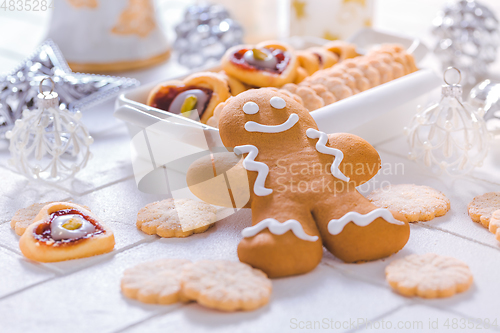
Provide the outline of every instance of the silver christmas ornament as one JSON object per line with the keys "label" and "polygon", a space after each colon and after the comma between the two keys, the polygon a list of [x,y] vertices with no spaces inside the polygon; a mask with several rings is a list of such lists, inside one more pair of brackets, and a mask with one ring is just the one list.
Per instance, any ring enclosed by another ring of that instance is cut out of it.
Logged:
{"label": "silver christmas ornament", "polygon": [[429,167],[436,173],[444,172],[450,175],[463,175],[469,173],[473,168],[481,166],[483,161],[487,154],[490,143],[490,135],[486,128],[482,109],[475,109],[470,105],[462,101],[462,88],[459,84],[460,78],[456,84],[449,84],[446,75],[450,68],[445,71],[444,78],[446,85],[442,85],[442,97],[440,101],[425,109],[419,107],[409,127],[405,129],[410,147],[409,159],[423,162],[425,166]]}
{"label": "silver christmas ornament", "polygon": [[497,50],[500,43],[500,36],[498,26],[498,21],[493,12],[487,7],[473,0],[460,0],[460,1],[452,3],[445,7],[438,15],[434,22],[434,27],[433,32],[439,39],[434,51],[443,64],[443,69],[452,66],[460,69],[464,77],[465,84],[472,85],[482,76],[487,73],[487,69],[489,64],[496,60]]}
{"label": "silver christmas ornament", "polygon": [[10,140],[9,150],[12,156],[8,163],[28,178],[50,182],[61,181],[71,178],[79,171],[86,166],[88,161],[91,157],[89,146],[93,143],[93,139],[86,128],[80,120],[82,115],[80,111],[73,112],[60,108],[58,95],[53,89],[55,84],[53,80],[51,91],[42,92],[43,79],[39,84],[40,92],[36,98],[37,109],[31,110],[25,109],[22,113],[22,118],[15,121],[15,125],[12,130],[6,132],[5,137]]}
{"label": "silver christmas ornament", "polygon": [[82,110],[116,94],[121,90],[138,86],[139,82],[135,79],[77,73],[72,72],[57,46],[51,40],[47,40],[37,48],[33,54],[8,75],[0,78],[0,137],[8,130],[14,126],[14,122],[22,116],[23,109],[35,110],[38,91],[38,86],[43,79],[48,76],[52,77],[55,84],[55,89],[61,101],[61,109],[67,108],[71,111]]}
{"label": "silver christmas ornament", "polygon": [[223,6],[219,5],[212,5],[203,4],[189,6],[184,16],[184,20],[175,27],[177,38],[174,44],[174,47],[178,53],[178,59],[179,63],[187,67],[193,68],[202,66],[210,60],[219,60],[228,48],[242,43],[243,31],[240,25],[231,19],[229,14]]}
{"label": "silver christmas ornament", "polygon": [[500,82],[494,82],[490,80],[484,80],[471,89],[468,101],[474,107],[481,108],[485,111],[484,119],[486,122],[488,130],[496,136],[500,136]]}

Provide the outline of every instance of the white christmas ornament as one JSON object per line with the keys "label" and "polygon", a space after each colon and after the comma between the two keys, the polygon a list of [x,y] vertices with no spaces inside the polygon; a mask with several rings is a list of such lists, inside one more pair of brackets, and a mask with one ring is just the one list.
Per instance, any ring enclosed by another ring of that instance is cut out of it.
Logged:
{"label": "white christmas ornament", "polygon": [[[439,103],[433,104],[425,110],[418,105],[417,112],[409,127],[405,129],[411,151],[409,155],[409,159],[422,161],[427,167],[431,167],[434,172],[440,173],[445,172],[451,175],[462,175],[470,172],[473,168],[481,166],[483,161],[487,154],[490,143],[490,135],[487,131],[482,109],[475,110],[472,106],[462,101],[462,87],[457,83],[460,83],[460,70],[450,67],[444,72],[444,80],[446,84],[442,86],[442,97]],[[449,84],[446,77],[450,69],[454,69],[458,74],[458,82],[454,84]]]}
{"label": "white christmas ornament", "polygon": [[69,179],[86,166],[88,161],[92,157],[89,146],[93,143],[93,139],[86,128],[80,120],[82,116],[80,112],[73,113],[65,109],[60,109],[58,95],[54,90],[42,92],[42,81],[40,85],[40,92],[37,97],[38,109],[32,110],[24,109],[21,119],[16,120],[14,128],[6,133],[6,138],[11,140],[9,148],[11,155],[10,164],[28,178],[43,180],[51,182]]}

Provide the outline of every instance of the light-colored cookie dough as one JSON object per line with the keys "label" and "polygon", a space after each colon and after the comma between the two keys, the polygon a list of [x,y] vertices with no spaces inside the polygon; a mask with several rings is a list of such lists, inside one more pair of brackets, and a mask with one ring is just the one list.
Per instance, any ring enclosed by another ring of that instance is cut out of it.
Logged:
{"label": "light-colored cookie dough", "polygon": [[373,191],[367,198],[376,206],[396,211],[402,214],[407,218],[408,222],[429,221],[437,217],[445,215],[450,210],[450,201],[444,194],[430,187],[411,184],[401,184],[397,185],[391,185],[378,190]]}
{"label": "light-colored cookie dough", "polygon": [[424,298],[435,298],[450,297],[458,293],[466,291],[471,285],[473,281],[473,277],[469,268],[464,262],[452,257],[441,256],[433,253],[428,253],[422,255],[414,254],[394,261],[386,267],[386,278],[391,287],[404,296],[418,296]]}
{"label": "light-colored cookie dough", "polygon": [[225,311],[253,310],[263,306],[269,302],[272,289],[271,281],[267,277],[261,270],[255,269],[245,263],[219,260],[215,261],[203,260],[185,267],[182,276],[182,287],[184,295],[191,300],[196,300],[200,305]]}
{"label": "light-colored cookie dough", "polygon": [[493,212],[489,225],[489,229],[492,233],[496,235],[496,238],[499,242],[500,240],[500,210],[496,210],[498,211]]}
{"label": "light-colored cookie dough", "polygon": [[214,225],[216,218],[216,208],[206,203],[188,199],[181,199],[177,200],[171,199],[167,199],[162,201],[152,203],[147,205],[140,210],[137,217],[137,228],[148,234],[156,234],[161,237],[167,238],[176,237],[186,237],[196,233],[200,233],[204,232]]}
{"label": "light-colored cookie dough", "polygon": [[121,288],[122,292],[126,297],[137,300],[144,303],[165,305],[175,303],[183,300],[181,289],[181,274],[184,268],[191,263],[189,260],[181,259],[161,259],[155,261],[142,263],[130,268],[125,271],[121,281]]}
{"label": "light-colored cookie dough", "polygon": [[24,256],[29,259],[41,262],[55,262],[67,260],[83,258],[106,253],[113,250],[115,243],[114,235],[110,228],[105,225],[97,216],[82,206],[76,204],[64,202],[54,202],[43,207],[35,218],[33,223],[27,227],[19,241],[19,247]]}
{"label": "light-colored cookie dough", "polygon": [[500,210],[500,192],[490,192],[476,197],[468,204],[468,211],[471,219],[475,222],[481,223],[484,227],[489,228],[490,220],[492,215],[494,211]]}

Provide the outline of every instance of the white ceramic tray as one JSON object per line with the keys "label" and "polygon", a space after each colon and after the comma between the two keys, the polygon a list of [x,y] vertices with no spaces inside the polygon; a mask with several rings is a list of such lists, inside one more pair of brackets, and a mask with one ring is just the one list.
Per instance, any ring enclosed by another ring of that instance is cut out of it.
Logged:
{"label": "white ceramic tray", "polygon": [[[402,133],[404,128],[410,121],[417,105],[427,103],[427,94],[441,84],[441,79],[432,70],[422,69],[418,71],[311,112],[321,131],[328,133],[347,132],[359,135],[374,145]],[[183,157],[207,151],[214,151],[223,146],[217,129],[190,119],[145,105],[150,90],[159,82],[155,82],[122,94],[116,99],[115,117],[126,122],[132,135],[132,144],[135,176],[151,173],[154,169]],[[356,44],[360,52],[377,44],[395,42],[402,44],[413,54],[417,63],[427,54],[427,48],[417,40],[380,32],[370,29],[363,29],[350,40]],[[328,41],[318,38],[293,37],[288,40],[296,49],[323,44]],[[166,79],[183,79],[188,75]],[[219,67],[204,70],[219,71]],[[174,168],[181,173],[186,170]]]}
{"label": "white ceramic tray", "polygon": [[[441,84],[441,80],[433,71],[422,69],[417,72],[413,73],[311,112],[321,130],[328,133],[339,132],[349,132],[357,134],[374,144],[398,134],[414,113],[414,108],[420,101],[425,100],[424,95]],[[197,147],[199,143],[190,141],[189,131],[201,129],[206,132],[209,139],[209,146],[219,144],[217,129],[211,127],[162,110],[147,106],[146,102],[149,92],[159,82],[154,82],[123,94],[117,98],[115,116],[128,123],[143,128],[161,120],[172,123],[172,131],[178,140],[180,135]],[[402,44],[414,55],[417,63],[427,54],[427,48],[417,40],[392,34],[383,33],[372,29],[364,29],[351,38],[351,42],[355,43],[361,52],[377,44],[388,42],[396,42]],[[328,41],[318,38],[292,37],[287,41],[297,48],[303,48],[315,45],[320,45]],[[218,71],[219,67],[213,67],[205,70]],[[182,79],[186,76],[167,78],[165,79]],[[374,128],[372,132],[369,127]]]}

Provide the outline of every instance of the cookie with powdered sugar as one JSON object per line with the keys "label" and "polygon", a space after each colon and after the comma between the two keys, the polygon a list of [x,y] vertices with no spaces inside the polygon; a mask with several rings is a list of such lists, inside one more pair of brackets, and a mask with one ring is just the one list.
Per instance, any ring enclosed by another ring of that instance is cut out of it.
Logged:
{"label": "cookie with powdered sugar", "polygon": [[164,304],[162,305],[172,304],[183,300],[181,289],[181,274],[184,268],[191,263],[189,260],[181,259],[163,259],[139,264],[125,271],[121,281],[121,288],[122,292],[126,297],[137,300],[144,303],[155,304]]}
{"label": "cookie with powdered sugar", "polygon": [[369,194],[367,198],[376,206],[389,209],[403,214],[407,218],[408,222],[429,221],[437,217],[445,215],[450,210],[450,201],[444,194],[430,187],[411,184],[400,184],[398,185],[390,185],[381,189],[376,190]]}
{"label": "cookie with powdered sugar", "polygon": [[468,204],[468,211],[471,218],[474,222],[481,223],[484,227],[489,228],[490,222],[492,215],[495,211],[500,210],[500,192],[490,192],[476,197]]}
{"label": "cookie with powdered sugar", "polygon": [[189,199],[167,199],[162,201],[151,203],[142,208],[138,213],[136,227],[149,235],[156,234],[162,238],[181,237],[186,237],[196,233],[200,233],[204,232],[214,225],[216,221],[216,208],[209,204]]}
{"label": "cookie with powdered sugar", "polygon": [[186,298],[197,301],[200,304],[207,307],[225,311],[232,311],[243,310],[247,311],[256,309],[263,306],[269,302],[272,289],[272,285],[266,274],[260,270],[253,268],[249,265],[241,262],[226,261],[220,260],[202,260],[185,267],[182,276],[182,291]]}
{"label": "cookie with powdered sugar", "polygon": [[500,210],[496,210],[498,211],[493,212],[490,220],[489,229],[492,233],[496,235],[496,238],[499,242],[500,240]]}
{"label": "cookie with powdered sugar", "polygon": [[424,298],[437,298],[450,297],[458,293],[466,291],[471,285],[473,281],[472,273],[469,268],[464,262],[452,257],[441,256],[433,253],[429,253],[421,255],[415,254],[394,261],[386,267],[386,279],[392,288],[402,295],[411,297],[416,296]]}

